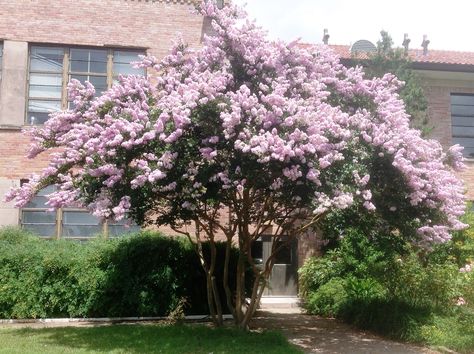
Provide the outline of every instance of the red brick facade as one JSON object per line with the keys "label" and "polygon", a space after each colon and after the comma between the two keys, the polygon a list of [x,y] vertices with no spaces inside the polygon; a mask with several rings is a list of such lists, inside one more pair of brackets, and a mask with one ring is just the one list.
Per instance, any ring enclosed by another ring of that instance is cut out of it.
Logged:
{"label": "red brick facade", "polygon": [[0,39],[39,43],[117,47],[135,47],[149,49],[150,54],[161,57],[167,53],[171,42],[180,32],[185,41],[193,45],[198,45],[207,26],[204,25],[202,16],[192,12],[193,6],[191,1],[89,0],[38,0],[22,1],[0,0]]}

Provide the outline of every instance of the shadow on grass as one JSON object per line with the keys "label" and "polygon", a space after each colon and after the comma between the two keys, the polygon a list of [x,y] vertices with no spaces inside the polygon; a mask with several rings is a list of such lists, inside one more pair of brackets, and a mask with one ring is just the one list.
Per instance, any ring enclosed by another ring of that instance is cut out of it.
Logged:
{"label": "shadow on grass", "polygon": [[112,326],[47,328],[39,329],[26,328],[22,329],[6,329],[0,330],[0,341],[2,345],[0,352],[17,353],[54,353],[75,352],[140,353],[234,353],[301,353],[278,332],[248,333],[231,328],[215,329],[200,325],[173,326],[155,325],[114,325]]}

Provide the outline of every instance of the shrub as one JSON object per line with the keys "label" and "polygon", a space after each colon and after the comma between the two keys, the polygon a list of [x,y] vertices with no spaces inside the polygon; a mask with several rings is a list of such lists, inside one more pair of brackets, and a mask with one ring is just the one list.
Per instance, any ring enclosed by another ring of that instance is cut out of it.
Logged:
{"label": "shrub", "polygon": [[[42,240],[24,231],[12,228],[0,229],[0,318],[79,317],[158,316],[168,315],[185,297],[189,306],[184,310],[188,313],[208,314],[204,273],[192,246],[189,241],[181,238],[170,238],[155,232],[144,232],[120,239],[106,240],[99,239],[82,244],[65,240],[51,241]],[[218,258],[224,258],[225,244],[217,244]],[[231,262],[237,263],[237,251],[233,250]],[[231,284],[235,283],[235,274],[230,274]],[[208,255],[208,245],[203,244],[204,252]],[[222,270],[218,269],[216,276],[220,280]],[[224,293],[221,283],[217,281],[220,291]]]}
{"label": "shrub", "polygon": [[345,287],[345,280],[340,278],[333,278],[326,283],[320,286],[317,291],[311,292],[308,297],[305,306],[309,313],[332,317],[339,315],[341,309],[347,300],[348,296]]}

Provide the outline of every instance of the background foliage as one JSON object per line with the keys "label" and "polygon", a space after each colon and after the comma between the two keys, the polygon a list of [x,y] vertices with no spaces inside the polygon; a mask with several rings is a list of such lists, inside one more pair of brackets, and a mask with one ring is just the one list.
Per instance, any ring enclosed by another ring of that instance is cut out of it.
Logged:
{"label": "background foliage", "polygon": [[[144,232],[121,239],[109,240],[96,240],[85,243],[78,243],[64,240],[56,241],[45,241],[18,229],[6,228],[0,230],[0,318],[90,317],[147,316],[165,316],[176,307],[181,298],[186,298],[189,305],[184,311],[189,314],[208,314],[204,273],[192,245],[186,239],[166,237],[158,233]],[[218,258],[224,258],[225,245],[217,243]],[[219,290],[223,292],[222,286],[220,282],[222,270],[217,268],[216,274]],[[233,250],[231,260],[235,265],[237,257],[237,251]],[[208,245],[204,244],[204,254],[208,255]],[[235,273],[231,273],[230,280],[235,279]]]}

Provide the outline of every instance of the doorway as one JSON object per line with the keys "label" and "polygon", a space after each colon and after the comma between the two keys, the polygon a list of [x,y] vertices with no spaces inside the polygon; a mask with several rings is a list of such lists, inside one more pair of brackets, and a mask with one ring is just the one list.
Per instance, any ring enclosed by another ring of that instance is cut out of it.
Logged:
{"label": "doorway", "polygon": [[274,246],[277,247],[284,246],[275,257],[275,262],[269,280],[269,282],[264,292],[263,296],[297,296],[298,292],[297,279],[297,269],[298,265],[297,252],[297,240],[294,239],[289,242],[285,240],[279,241],[275,241],[273,236],[269,235],[265,235],[253,242],[252,251],[252,255],[256,263],[264,264],[267,261],[271,254],[272,246],[274,242],[280,242]]}

